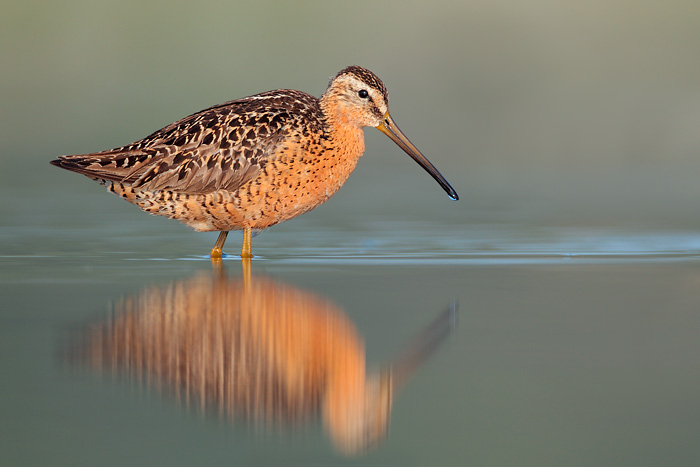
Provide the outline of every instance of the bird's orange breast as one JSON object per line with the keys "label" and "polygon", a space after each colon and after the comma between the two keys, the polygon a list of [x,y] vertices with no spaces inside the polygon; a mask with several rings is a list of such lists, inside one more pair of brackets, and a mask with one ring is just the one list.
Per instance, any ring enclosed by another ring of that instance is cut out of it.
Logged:
{"label": "bird's orange breast", "polygon": [[240,225],[233,228],[248,226],[254,228],[265,228],[298,216],[322,204],[338,191],[351,174],[364,151],[364,137],[361,129],[346,128],[335,132],[330,140],[313,135],[307,136],[298,135],[289,139],[282,144],[269,159],[258,176],[244,185],[232,196],[228,206],[221,206],[228,214],[234,211],[240,214]]}

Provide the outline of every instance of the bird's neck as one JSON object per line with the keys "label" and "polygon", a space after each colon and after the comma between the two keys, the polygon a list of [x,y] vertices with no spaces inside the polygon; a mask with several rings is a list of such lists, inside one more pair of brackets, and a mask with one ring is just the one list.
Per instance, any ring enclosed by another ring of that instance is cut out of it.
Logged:
{"label": "bird's neck", "polygon": [[357,120],[347,106],[343,102],[341,97],[333,93],[327,93],[320,98],[320,106],[322,110],[327,131],[336,150],[343,153],[347,157],[356,161],[364,153],[364,135],[362,127],[357,124]]}

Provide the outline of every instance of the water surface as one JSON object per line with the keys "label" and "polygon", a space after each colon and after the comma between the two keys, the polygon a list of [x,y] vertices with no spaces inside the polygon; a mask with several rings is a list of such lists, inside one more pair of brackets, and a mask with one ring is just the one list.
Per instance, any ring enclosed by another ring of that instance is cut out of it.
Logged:
{"label": "water surface", "polygon": [[[3,453],[9,464],[116,465],[189,465],[196,462],[311,465],[348,462],[363,465],[483,464],[650,465],[665,463],[688,465],[700,455],[694,439],[700,425],[696,398],[700,389],[698,292],[700,261],[697,237],[683,232],[635,232],[484,225],[462,229],[470,235],[436,234],[418,225],[396,224],[383,228],[367,225],[355,232],[275,228],[254,239],[253,283],[267,288],[247,305],[250,313],[291,303],[302,323],[318,304],[353,336],[354,360],[366,362],[366,375],[379,374],[455,300],[460,304],[458,325],[411,374],[395,392],[383,435],[360,449],[342,449],[329,428],[318,402],[307,402],[281,423],[264,411],[219,405],[210,389],[198,393],[195,383],[172,380],[133,364],[81,365],[66,357],[66,350],[85,343],[91,329],[108,329],[116,337],[125,312],[149,321],[154,308],[167,317],[188,298],[201,304],[218,272],[203,254],[209,245],[184,229],[164,238],[136,237],[97,228],[87,232],[56,231],[54,238],[4,228],[16,251],[1,257],[3,401]],[[244,276],[241,260],[232,255],[221,264],[228,293],[216,310],[242,300]],[[74,245],[92,236],[103,251],[80,252]],[[17,254],[39,241],[42,246],[35,254]],[[290,340],[286,351],[308,343]],[[156,344],[143,332],[142,347]],[[237,248],[235,234],[229,248]]]}

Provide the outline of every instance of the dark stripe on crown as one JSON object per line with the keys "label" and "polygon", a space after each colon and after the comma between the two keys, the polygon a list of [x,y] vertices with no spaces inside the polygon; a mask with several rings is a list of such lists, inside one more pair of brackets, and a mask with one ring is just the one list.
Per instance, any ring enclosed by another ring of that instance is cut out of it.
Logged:
{"label": "dark stripe on crown", "polygon": [[340,71],[333,79],[346,74],[351,74],[371,87],[381,92],[386,102],[388,103],[388,92],[384,84],[374,73],[367,69],[359,66],[350,66]]}

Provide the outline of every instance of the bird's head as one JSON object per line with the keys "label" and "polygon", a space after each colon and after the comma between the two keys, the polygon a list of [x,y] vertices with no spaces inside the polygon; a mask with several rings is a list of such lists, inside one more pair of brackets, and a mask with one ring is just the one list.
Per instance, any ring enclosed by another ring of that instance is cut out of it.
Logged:
{"label": "bird's head", "polygon": [[388,92],[383,82],[372,72],[360,66],[351,66],[342,70],[332,78],[320,101],[325,113],[339,126],[347,126],[357,129],[369,126],[376,128],[386,135],[400,147],[433,177],[447,193],[450,198],[454,200],[459,199],[457,193],[435,167],[410,141],[401,131],[391,117],[388,107]]}

